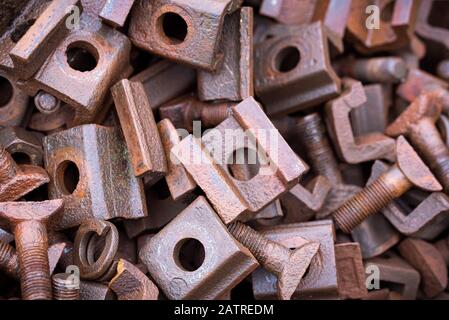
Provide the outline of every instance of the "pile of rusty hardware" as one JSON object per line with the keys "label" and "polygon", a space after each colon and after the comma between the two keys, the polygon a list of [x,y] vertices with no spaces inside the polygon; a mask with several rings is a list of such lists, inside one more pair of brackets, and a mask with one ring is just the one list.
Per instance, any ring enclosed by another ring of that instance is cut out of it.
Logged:
{"label": "pile of rusty hardware", "polygon": [[199,299],[449,299],[449,51],[449,1],[388,0],[2,0],[0,10],[0,299],[115,300]]}

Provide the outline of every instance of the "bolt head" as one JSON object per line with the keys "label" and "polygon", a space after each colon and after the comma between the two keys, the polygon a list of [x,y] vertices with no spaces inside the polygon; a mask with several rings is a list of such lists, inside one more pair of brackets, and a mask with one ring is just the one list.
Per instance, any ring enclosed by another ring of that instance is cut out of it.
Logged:
{"label": "bolt head", "polygon": [[318,251],[320,244],[317,242],[309,242],[291,252],[290,256],[280,275],[279,275],[277,284],[278,288],[278,293],[279,299],[285,300],[289,300],[295,291],[310,264],[311,261]]}
{"label": "bolt head", "polygon": [[50,217],[54,214],[61,210],[63,206],[63,199],[57,199],[55,200],[50,200],[39,202],[0,202],[0,218],[8,219],[12,226],[24,221],[39,221],[43,223],[47,222]]}
{"label": "bolt head", "polygon": [[436,91],[424,93],[414,100],[414,102],[386,129],[386,134],[394,137],[407,134],[414,124],[424,118],[429,118],[435,122],[439,117],[441,113],[443,105],[441,94]]}
{"label": "bolt head", "polygon": [[430,170],[424,163],[419,156],[403,136],[400,136],[397,140],[396,146],[397,160],[397,164],[402,172],[412,183],[418,187],[427,191],[441,191],[442,187]]}

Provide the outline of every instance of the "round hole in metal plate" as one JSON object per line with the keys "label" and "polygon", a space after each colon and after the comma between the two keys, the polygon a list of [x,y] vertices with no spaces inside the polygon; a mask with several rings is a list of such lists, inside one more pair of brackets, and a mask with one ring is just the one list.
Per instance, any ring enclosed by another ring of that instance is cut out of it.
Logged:
{"label": "round hole in metal plate", "polygon": [[67,160],[62,162],[61,162],[57,168],[56,173],[56,181],[58,188],[63,194],[68,195],[72,194],[76,189],[79,182],[80,173],[78,168],[76,164],[71,161]]}
{"label": "round hole in metal plate", "polygon": [[191,272],[196,270],[200,268],[204,262],[205,256],[205,249],[203,244],[199,240],[192,238],[185,238],[178,242],[175,247],[174,258],[176,263],[182,270]]}
{"label": "round hole in metal plate", "polygon": [[98,63],[99,56],[98,52],[94,46],[87,42],[82,41],[78,41],[69,45],[66,52],[67,62],[71,68],[78,71],[83,72],[91,71],[95,69]]}
{"label": "round hole in metal plate", "polygon": [[297,47],[292,46],[288,46],[279,51],[275,58],[275,66],[278,71],[282,73],[285,73],[290,71],[297,67],[297,66],[300,62],[301,58],[300,52]]}
{"label": "round hole in metal plate", "polygon": [[17,164],[31,164],[31,158],[27,153],[21,152],[15,152],[11,153],[11,156]]}
{"label": "round hole in metal plate", "polygon": [[179,14],[172,12],[167,12],[159,17],[159,23],[163,33],[168,40],[170,44],[179,44],[183,42],[187,36],[188,30],[188,26],[185,20]]}

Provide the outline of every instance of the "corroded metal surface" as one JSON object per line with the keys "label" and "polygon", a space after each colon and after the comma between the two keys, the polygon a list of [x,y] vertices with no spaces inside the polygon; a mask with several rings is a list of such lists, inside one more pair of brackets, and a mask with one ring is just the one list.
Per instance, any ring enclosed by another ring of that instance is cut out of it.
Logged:
{"label": "corroded metal surface", "polygon": [[[234,114],[214,129],[224,133],[225,129],[240,128],[250,131],[255,138],[263,152],[258,151],[258,154],[265,154],[271,166],[275,166],[275,170],[266,169],[265,174],[258,174],[250,180],[243,181],[233,178],[226,167],[226,161],[233,155],[234,149],[249,148],[248,144],[238,145],[233,148],[221,148],[222,153],[215,157],[222,163],[216,164],[207,150],[207,140],[211,141],[209,147],[213,147],[213,143],[218,143],[212,139],[214,133],[210,132],[210,140],[206,134],[203,138],[203,145],[197,142],[191,134],[172,149],[176,156],[186,168],[198,185],[205,192],[218,214],[226,224],[238,218],[249,217],[275,199],[297,182],[300,176],[306,169],[305,165],[300,158],[296,156],[282,137],[277,134],[277,129],[274,133],[278,142],[277,147],[272,149],[267,139],[258,139],[259,129],[274,130],[274,127],[263,112],[258,103],[252,98],[248,98],[232,109]],[[195,161],[195,156],[202,155],[201,162]],[[265,191],[262,193],[258,192],[262,186]],[[290,159],[297,159],[291,162]],[[270,188],[266,188],[268,184]]]}
{"label": "corroded metal surface", "polygon": [[222,49],[220,50],[224,53],[223,64],[214,72],[198,71],[198,94],[200,99],[204,101],[219,100],[240,101],[254,95],[253,56],[253,9],[249,7],[244,7],[225,18],[224,29],[221,42]]}
{"label": "corroded metal surface", "polygon": [[[266,229],[261,233],[268,239],[274,241],[291,248],[297,248],[310,241],[316,241],[320,243],[318,252],[311,262],[309,270],[293,294],[292,299],[303,299],[334,298],[338,295],[337,290],[337,275],[334,246],[334,233],[332,223],[329,220],[325,221],[321,221],[282,225]],[[257,299],[276,299],[277,283],[276,277],[263,269],[259,268],[253,274],[253,288],[254,294]]]}
{"label": "corroded metal surface", "polygon": [[[160,232],[149,240],[146,245],[140,252],[140,257],[148,269],[152,277],[168,298],[173,299],[215,299],[232,288],[249,274],[259,265],[247,249],[234,240],[204,197],[198,197],[193,203],[174,219]],[[204,255],[202,263],[190,266],[183,264],[179,261],[183,246],[188,239],[194,239],[204,251]],[[219,273],[222,268],[227,269],[227,277],[222,277]]]}
{"label": "corroded metal surface", "polygon": [[[139,0],[135,5],[131,14],[132,18],[129,33],[130,38],[136,46],[149,51],[176,61],[187,63],[195,67],[203,68],[212,71],[216,69],[218,64],[223,57],[223,53],[219,53],[219,47],[224,18],[228,14],[236,10],[241,4],[242,0],[214,0],[200,1],[178,0],[159,0],[152,2]],[[179,29],[173,32],[171,28]]]}
{"label": "corroded metal surface", "polygon": [[[50,198],[63,198],[66,205],[64,212],[54,218],[52,222],[53,226],[58,229],[63,229],[76,226],[91,218],[97,218],[110,219],[120,217],[137,219],[147,215],[147,210],[143,192],[142,182],[135,177],[130,163],[124,142],[117,129],[94,125],[83,125],[48,136],[44,140],[45,165],[50,176],[49,194]],[[118,185],[122,186],[120,189],[114,188]]]}
{"label": "corroded metal surface", "polygon": [[358,163],[378,159],[382,159],[394,160],[394,140],[379,132],[362,135],[355,137],[352,130],[349,115],[350,111],[363,105],[366,101],[366,97],[361,83],[348,78],[344,83],[345,91],[340,97],[327,103],[326,108],[326,122],[329,129],[329,133],[334,142],[337,152],[342,159],[349,163]]}
{"label": "corroded metal surface", "polygon": [[134,172],[137,177],[145,177],[146,184],[153,184],[163,177],[167,171],[167,164],[165,154],[154,117],[142,84],[126,80],[122,80],[115,85],[111,89],[120,123],[130,156]]}
{"label": "corroded metal surface", "polygon": [[335,73],[330,64],[329,55],[325,43],[327,38],[325,26],[318,22],[305,26],[275,26],[267,32],[268,39],[256,45],[255,50],[255,86],[256,94],[261,100],[270,116],[283,115],[315,106],[337,96],[340,92],[340,80]]}

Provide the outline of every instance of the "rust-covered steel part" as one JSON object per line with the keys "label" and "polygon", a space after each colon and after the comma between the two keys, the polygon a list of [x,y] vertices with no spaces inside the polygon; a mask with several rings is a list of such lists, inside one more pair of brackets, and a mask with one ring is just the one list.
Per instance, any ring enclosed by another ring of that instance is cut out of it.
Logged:
{"label": "rust-covered steel part", "polygon": [[314,216],[323,206],[329,193],[332,188],[332,186],[328,179],[323,176],[318,176],[308,182],[305,188],[302,184],[298,184],[292,188],[280,198],[284,209],[286,209],[284,223],[295,222],[303,222]]}
{"label": "rust-covered steel part", "polygon": [[183,165],[177,162],[175,157],[171,150],[175,145],[179,144],[181,140],[172,122],[168,119],[164,119],[159,122],[157,126],[167,161],[167,172],[165,179],[172,198],[174,200],[184,199],[190,195],[197,186],[194,180],[186,170]]}
{"label": "rust-covered steel part", "polygon": [[321,23],[317,22],[306,26],[275,26],[267,32],[267,40],[257,44],[255,48],[255,89],[269,116],[275,116],[284,115],[316,106],[337,96],[340,92],[340,80],[332,68],[330,61],[327,43],[327,36],[325,27]]}
{"label": "rust-covered steel part", "polygon": [[[100,281],[109,280],[113,277],[115,272],[117,261],[114,261],[118,248],[119,236],[117,229],[111,222],[94,219],[91,219],[81,224],[77,232],[74,243],[74,263],[79,266],[81,279]],[[104,239],[104,246],[96,259],[96,245],[99,237]]]}
{"label": "rust-covered steel part", "polygon": [[114,27],[123,27],[125,23],[127,17],[130,12],[135,0],[106,0],[104,5],[99,14],[99,17],[105,22],[110,25]]}
{"label": "rust-covered steel part", "polygon": [[203,101],[219,100],[240,101],[254,95],[253,56],[253,9],[250,7],[244,7],[225,18],[224,27],[221,43],[221,50],[224,54],[222,65],[213,72],[198,70],[198,96]]}
{"label": "rust-covered steel part", "polygon": [[334,146],[341,159],[352,164],[364,162],[372,160],[381,159],[394,160],[395,156],[394,147],[395,141],[380,132],[371,133],[363,135],[355,136],[352,130],[350,118],[350,112],[354,109],[358,108],[366,102],[366,96],[362,84],[351,79],[345,79],[344,84],[345,90],[340,97],[330,101],[326,105],[326,122],[329,129],[329,133],[334,142]]}
{"label": "rust-covered steel part", "polygon": [[342,177],[333,151],[330,145],[329,140],[326,134],[326,130],[319,114],[317,113],[313,113],[298,119],[297,126],[298,134],[307,153],[309,161],[311,164],[312,169],[316,174],[321,175],[328,179],[334,186],[342,183]]}
{"label": "rust-covered steel part", "polygon": [[344,76],[356,79],[362,82],[375,83],[399,83],[406,77],[408,69],[404,60],[397,57],[382,57],[363,59],[354,59],[350,56],[349,58],[338,62],[333,65],[337,72],[344,74]]}
{"label": "rust-covered steel part", "polygon": [[20,165],[16,164],[10,154],[2,147],[0,147],[0,201],[13,201],[17,200],[30,192],[46,183],[48,183],[50,179],[46,171],[42,168],[38,166],[24,164]]}
{"label": "rust-covered steel part", "polygon": [[364,91],[367,99],[366,103],[361,106],[351,110],[350,114],[352,129],[356,137],[371,133],[380,132],[384,132],[388,125],[389,111],[391,103],[389,96],[391,92],[390,87],[379,84],[364,85]]}
{"label": "rust-covered steel part", "polygon": [[[306,170],[306,164],[294,153],[263,112],[259,104],[252,98],[248,98],[238,105],[232,108],[233,114],[207,134],[202,137],[201,143],[191,134],[172,149],[174,153],[209,199],[222,220],[226,224],[238,219],[248,218],[274,200],[297,183],[299,178]],[[229,159],[234,158],[234,152],[241,150],[241,154],[246,152],[249,158],[250,148],[255,149],[249,138],[256,140],[258,147],[257,156],[260,167],[258,174],[251,179],[242,181],[234,178],[228,168]],[[223,133],[228,129],[241,129],[236,131],[238,140],[232,147],[225,147],[224,141],[214,141],[214,131]],[[208,152],[213,149],[221,151],[213,155]],[[274,146],[273,139],[277,142]]]}
{"label": "rust-covered steel part", "polygon": [[153,64],[144,70],[130,78],[130,81],[135,82],[141,82],[143,85],[151,107],[154,111],[162,105],[184,94],[188,93],[190,89],[194,86],[196,78],[196,73],[194,69],[165,60],[162,60]]}
{"label": "rust-covered steel part", "polygon": [[[321,298],[326,299],[338,297],[337,286],[337,274],[334,244],[334,232],[332,223],[328,220],[310,222],[281,225],[267,228],[261,232],[263,236],[284,246],[291,248],[299,248],[309,242],[318,242],[320,245],[317,253],[310,263],[309,270],[292,295],[292,299],[316,299]],[[277,299],[277,281],[276,276],[259,267],[252,275],[252,280],[254,296],[258,299]]]}
{"label": "rust-covered steel part", "polygon": [[282,300],[289,300],[294,293],[310,265],[311,262],[317,253],[320,246],[320,242],[306,241],[301,245],[293,250],[288,247],[266,238],[262,235],[248,226],[240,222],[233,222],[228,227],[229,232],[240,242],[251,251],[262,267],[277,277],[277,297]]}
{"label": "rust-covered steel part", "polygon": [[[0,270],[13,279],[20,280],[20,270],[18,256],[15,248],[8,244],[4,242],[0,241]],[[50,241],[49,240],[48,255],[50,275],[52,275],[60,259],[63,255],[65,250],[67,250],[67,244],[63,242],[55,243],[50,245]]]}
{"label": "rust-covered steel part", "polygon": [[29,164],[39,166],[43,166],[43,154],[42,141],[44,136],[41,133],[28,131],[20,127],[7,127],[3,129],[0,129],[0,145],[8,151],[17,164]]}
{"label": "rust-covered steel part", "polygon": [[447,24],[445,20],[445,16],[448,8],[446,1],[431,0],[427,1],[422,1],[416,24],[416,33],[430,43],[431,46],[435,46],[435,51],[443,51],[446,55],[449,51],[449,32],[447,29]]}
{"label": "rust-covered steel part", "polygon": [[366,218],[387,206],[390,202],[399,197],[414,186],[429,191],[441,191],[443,188],[404,137],[400,136],[397,140],[396,149],[397,160],[396,164],[371,183],[361,191],[345,203],[340,208],[333,212],[332,216],[338,228],[347,233],[366,219]]}
{"label": "rust-covered steel part", "polygon": [[107,284],[99,283],[101,282],[88,281],[80,280],[80,300],[116,300],[116,297],[113,291],[109,288]]}
{"label": "rust-covered steel part", "polygon": [[401,98],[408,102],[412,102],[419,96],[427,91],[432,91],[440,89],[440,88],[447,89],[449,88],[449,84],[441,79],[430,74],[422,70],[418,69],[411,69],[408,74],[404,81],[397,87],[397,95]]}
{"label": "rust-covered steel part", "polygon": [[0,300],[35,299],[74,300],[235,300],[244,301],[273,299],[392,300],[449,300],[449,19],[449,1],[439,0],[0,0]]}
{"label": "rust-covered steel part", "polygon": [[439,91],[426,92],[417,97],[409,107],[386,129],[386,133],[391,136],[406,135],[423,159],[434,173],[443,186],[445,191],[449,191],[449,148],[445,144],[435,124],[442,110],[444,102]]}
{"label": "rust-covered steel part", "polygon": [[[140,258],[159,287],[169,299],[213,299],[219,297],[239,283],[259,265],[248,250],[232,238],[225,226],[204,197],[200,196],[189,206],[156,235],[150,239],[140,252]],[[188,253],[188,241],[196,246],[196,254],[203,253],[200,261],[188,261],[194,260],[192,256],[181,256]],[[221,270],[226,270],[226,277],[222,277]]]}
{"label": "rust-covered steel part", "polygon": [[322,21],[324,25],[328,28],[328,32],[331,34],[331,42],[339,52],[343,52],[343,38],[346,30],[346,26],[350,11],[351,5],[351,0],[314,0],[310,1],[286,0],[270,1],[272,0],[263,0],[260,9],[260,14],[269,17],[273,18],[284,24],[307,24],[316,21]]}
{"label": "rust-covered steel part", "polygon": [[131,44],[128,38],[119,32],[102,23],[98,17],[85,12],[81,14],[78,28],[69,28],[63,27],[70,12],[67,8],[79,2],[74,0],[53,1],[11,50],[9,54],[14,64],[13,73],[21,79],[18,83],[20,88],[33,97],[41,90],[47,92],[73,107],[74,111],[73,125],[87,123],[93,120],[101,110],[110,86],[117,81],[129,67],[129,59]]}
{"label": "rust-covered steel part", "polygon": [[[372,258],[382,254],[397,244],[400,240],[400,234],[389,222],[383,215],[375,214],[370,216],[359,225],[351,231],[352,238],[360,244],[363,258]],[[371,169],[371,174],[367,182],[367,185],[371,184],[390,168],[389,166],[380,160],[376,160]],[[393,201],[380,211],[385,214],[389,211],[391,207],[395,206],[395,202]]]}
{"label": "rust-covered steel part", "polygon": [[182,211],[192,202],[191,195],[186,196],[186,198],[175,201],[174,202],[168,194],[167,198],[161,199],[155,186],[147,190],[146,193],[147,202],[149,210],[147,217],[124,221],[124,227],[128,237],[133,238],[145,232],[154,231],[160,229],[166,225]]}
{"label": "rust-covered steel part", "polygon": [[8,220],[10,227],[14,233],[20,272],[20,277],[22,298],[26,300],[48,300],[52,299],[52,294],[48,253],[48,246],[47,225],[50,218],[63,208],[63,201],[60,199],[40,202],[4,202],[0,203],[0,218]]}
{"label": "rust-covered steel part", "polygon": [[225,120],[231,113],[231,107],[237,105],[237,103],[231,102],[221,102],[213,103],[203,102],[193,95],[187,95],[169,102],[160,107],[159,111],[161,118],[165,119],[166,118],[170,120],[176,128],[187,130],[189,132],[193,132],[193,122],[196,121],[201,124],[201,127],[206,128],[215,127]]}
{"label": "rust-covered steel part", "polygon": [[177,0],[158,0],[154,1],[138,0],[131,13],[129,36],[134,45],[140,48],[175,61],[188,64],[198,68],[214,71],[223,58],[223,53],[219,50],[225,16],[233,12],[241,6],[243,0],[209,0],[205,1]]}
{"label": "rust-covered steel part", "polygon": [[142,84],[124,79],[114,85],[111,89],[120,123],[128,149],[134,173],[138,177],[144,177],[146,184],[152,185],[164,176],[167,172],[167,162],[156,122]]}
{"label": "rust-covered steel part", "polygon": [[137,267],[133,264],[123,259],[119,259],[117,266],[117,273],[109,283],[109,287],[116,293],[118,300],[157,300],[159,294],[159,290],[153,282]]}
{"label": "rust-covered steel part", "polygon": [[19,89],[12,80],[12,78],[10,78],[0,70],[0,96],[1,94],[0,103],[0,127],[15,126],[19,126],[23,122],[26,111],[28,106],[29,98],[24,92]]}
{"label": "rust-covered steel part", "polygon": [[361,299],[367,297],[367,290],[365,282],[365,272],[360,247],[357,243],[346,243],[335,245],[335,253],[338,278],[338,289],[339,297],[343,299]]}
{"label": "rust-covered steel part", "polygon": [[54,298],[56,300],[80,300],[80,293],[79,280],[76,284],[76,278],[72,274],[64,273],[59,273],[52,276],[52,286]]}
{"label": "rust-covered steel part", "polygon": [[362,257],[365,259],[376,257],[386,252],[397,244],[401,239],[400,233],[395,229],[383,215],[376,214],[369,217],[351,231],[351,236],[353,240],[359,243],[362,253]]}
{"label": "rust-covered steel part", "polygon": [[365,261],[365,268],[372,270],[377,268],[380,282],[387,287],[395,288],[393,290],[402,295],[405,300],[412,300],[416,299],[418,292],[418,288],[420,284],[421,277],[418,271],[405,261],[396,255],[388,251],[384,256],[369,259]]}
{"label": "rust-covered steel part", "polygon": [[426,297],[432,298],[444,291],[448,283],[448,276],[446,264],[442,256],[435,246],[425,241],[411,238],[407,238],[399,244],[398,249],[403,258],[416,269],[421,273],[421,287]]}
{"label": "rust-covered steel part", "polygon": [[[347,27],[347,32],[351,40],[355,43],[355,47],[362,53],[372,53],[381,52],[387,50],[394,50],[403,48],[409,45],[414,31],[417,17],[421,2],[427,1],[413,0],[353,0],[351,6]],[[369,19],[373,13],[381,15],[376,17]],[[366,9],[370,6],[376,6],[376,9]],[[380,26],[373,25],[378,22]]]}
{"label": "rust-covered steel part", "polygon": [[45,166],[50,175],[49,198],[62,198],[65,202],[65,210],[53,218],[52,225],[58,230],[77,226],[92,218],[101,218],[106,220],[119,217],[135,219],[147,216],[147,208],[143,193],[143,184],[141,180],[135,177],[128,156],[128,152],[118,129],[89,124],[77,127],[47,136],[44,141]]}

